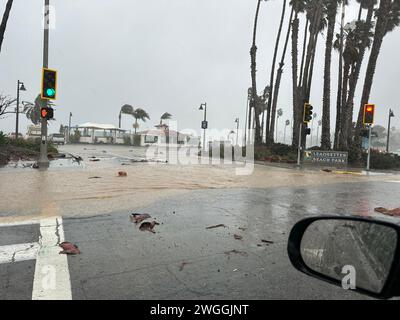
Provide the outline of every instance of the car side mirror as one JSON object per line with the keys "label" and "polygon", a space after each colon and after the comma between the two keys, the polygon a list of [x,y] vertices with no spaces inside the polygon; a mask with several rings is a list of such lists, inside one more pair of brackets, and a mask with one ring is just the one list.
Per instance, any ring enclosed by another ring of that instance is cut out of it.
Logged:
{"label": "car side mirror", "polygon": [[321,280],[377,298],[386,299],[399,295],[400,275],[400,248],[399,244],[400,234],[400,226],[387,222],[355,217],[320,217],[308,218],[297,223],[292,229],[289,237],[288,246],[289,259],[295,268],[308,275]]}

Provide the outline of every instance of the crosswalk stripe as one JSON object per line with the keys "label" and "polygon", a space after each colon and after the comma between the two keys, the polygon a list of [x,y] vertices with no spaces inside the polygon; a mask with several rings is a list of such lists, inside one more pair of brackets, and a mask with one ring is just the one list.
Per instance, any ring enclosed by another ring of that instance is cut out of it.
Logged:
{"label": "crosswalk stripe", "polygon": [[71,300],[72,298],[71,286],[67,255],[59,254],[60,250],[59,244],[64,241],[64,235],[62,217],[54,217],[41,220],[40,223],[40,229],[41,237],[39,241],[40,247],[37,257],[36,262],[32,296],[32,300]]}
{"label": "crosswalk stripe", "polygon": [[11,263],[36,259],[37,254],[40,246],[36,241],[35,243],[28,243],[9,245],[4,246],[0,246],[0,264]]}

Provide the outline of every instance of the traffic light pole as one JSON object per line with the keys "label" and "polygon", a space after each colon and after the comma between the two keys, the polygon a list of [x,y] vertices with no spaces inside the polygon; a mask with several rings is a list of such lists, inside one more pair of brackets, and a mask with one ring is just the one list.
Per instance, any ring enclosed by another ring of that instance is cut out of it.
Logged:
{"label": "traffic light pole", "polygon": [[301,144],[302,140],[302,131],[303,123],[300,123],[299,134],[298,151],[298,155],[297,164],[300,168],[301,162],[301,156],[302,142]]}
{"label": "traffic light pole", "polygon": [[[47,154],[47,119],[41,117],[41,136],[40,153],[40,157],[38,163],[39,169],[45,169],[49,167],[49,162]],[[49,6],[49,0],[44,0],[44,25],[43,23],[44,31],[43,54],[43,68],[48,68],[48,62],[49,40],[49,22],[50,17]],[[43,99],[44,103],[44,107],[47,107],[47,100]]]}
{"label": "traffic light pole", "polygon": [[372,125],[369,125],[369,130],[368,137],[369,135],[368,142],[368,149],[367,166],[367,171],[370,171],[370,166],[371,150],[371,137],[372,129]]}

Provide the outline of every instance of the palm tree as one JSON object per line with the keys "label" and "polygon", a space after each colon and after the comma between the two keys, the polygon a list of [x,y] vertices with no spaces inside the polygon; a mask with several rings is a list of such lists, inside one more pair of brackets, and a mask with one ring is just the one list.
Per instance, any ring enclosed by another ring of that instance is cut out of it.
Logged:
{"label": "palm tree", "polygon": [[396,0],[380,0],[380,6],[376,13],[377,19],[373,43],[372,47],[366,72],[360,108],[359,112],[354,142],[358,160],[361,155],[361,144],[360,133],[362,126],[362,118],[364,105],[368,103],[373,83],[377,63],[384,37],[390,32],[394,30],[400,23],[400,2]]}
{"label": "palm tree", "polygon": [[135,119],[135,128],[134,126],[135,131],[135,135],[136,135],[138,126],[138,121],[140,120],[144,122],[147,120],[150,120],[150,116],[149,115],[146,111],[141,108],[138,108],[133,111],[132,115]]}
{"label": "palm tree", "polygon": [[323,113],[322,117],[323,121],[322,125],[321,146],[322,150],[327,150],[331,149],[330,132],[330,107],[331,99],[330,101],[331,89],[331,65],[332,55],[333,41],[335,26],[338,5],[341,0],[327,0],[324,5],[326,12],[328,22],[328,26],[326,39],[325,56],[324,78],[323,99]]}
{"label": "palm tree", "polygon": [[310,36],[308,44],[307,51],[303,73],[302,86],[303,101],[309,101],[310,97],[311,85],[312,76],[318,38],[319,33],[325,28],[325,19],[323,19],[323,0],[312,0],[307,3],[306,11],[307,11],[307,18],[311,21],[309,30]]}
{"label": "palm tree", "polygon": [[273,143],[274,139],[274,130],[275,122],[274,120],[276,116],[276,107],[272,109],[272,99],[274,88],[274,84],[275,68],[278,51],[280,40],[282,30],[285,16],[287,0],[284,0],[283,3],[280,23],[277,35],[275,46],[273,59],[270,77],[270,91],[267,108],[267,117],[265,135],[267,144],[269,143]]}
{"label": "palm tree", "polygon": [[375,5],[378,0],[366,0],[362,3],[367,6],[368,10],[366,21],[358,20],[355,24],[355,32],[354,30],[356,48],[358,52],[354,68],[352,70],[349,80],[349,87],[348,96],[344,105],[345,107],[345,117],[342,119],[346,122],[342,123],[342,130],[344,135],[343,140],[348,139],[343,144],[344,149],[348,149],[352,142],[354,130],[352,125],[353,121],[353,117],[354,99],[358,81],[366,50],[366,49],[370,47],[373,35],[371,31],[373,24],[372,20]]}
{"label": "palm tree", "polygon": [[163,123],[163,120],[168,120],[172,118],[172,115],[169,113],[167,112],[163,114],[160,119],[160,125],[164,124]]}
{"label": "palm tree", "polygon": [[339,51],[339,60],[338,81],[338,85],[336,107],[336,118],[334,140],[334,148],[336,151],[339,147],[339,138],[340,130],[342,105],[341,101],[342,95],[343,70],[343,62],[344,40],[344,32],[345,10],[347,4],[348,6],[348,0],[342,0],[342,5],[341,22],[340,33],[336,35],[336,40],[333,46],[335,50]]}
{"label": "palm tree", "polygon": [[6,7],[4,12],[3,15],[2,21],[0,25],[0,51],[1,53],[2,44],[4,39],[4,35],[5,33],[8,20],[13,3],[13,0],[8,0],[6,4]]}
{"label": "palm tree", "polygon": [[301,121],[301,114],[299,108],[299,104],[300,96],[298,84],[298,48],[299,26],[299,13],[304,12],[305,6],[305,0],[291,0],[290,4],[294,10],[294,18],[292,22],[292,35],[291,39],[292,49],[291,55],[292,61],[292,83],[293,105],[293,124],[294,126],[292,142],[294,147],[296,145],[299,138],[299,133],[297,129],[300,125]]}
{"label": "palm tree", "polygon": [[119,114],[119,128],[121,128],[121,122],[122,114],[128,114],[132,115],[134,111],[133,107],[131,105],[127,104],[126,104],[122,106]]}
{"label": "palm tree", "polygon": [[257,88],[256,75],[256,55],[257,51],[256,40],[258,21],[260,6],[262,0],[257,0],[257,4],[253,30],[253,36],[252,45],[250,50],[251,62],[251,69],[252,91],[252,95],[250,103],[250,110],[253,109],[254,111],[254,116],[256,128],[255,129],[255,143],[260,145],[262,141],[260,133],[260,110],[258,100]]}
{"label": "palm tree", "polygon": [[292,21],[294,13],[294,9],[292,6],[292,8],[289,20],[289,24],[286,36],[286,38],[282,55],[277,72],[273,95],[272,110],[273,114],[275,109],[276,111],[279,94],[280,86],[280,85],[282,77],[285,58],[288,44],[291,31]]}
{"label": "palm tree", "polygon": [[[314,64],[319,33],[324,29],[326,25],[326,21],[323,14],[324,12],[323,0],[311,0],[306,3],[306,11],[308,20],[310,20],[309,38],[303,73],[302,85],[299,92],[301,88],[301,99],[299,99],[299,103],[298,108],[300,116],[301,117],[303,106],[303,102],[309,102],[310,100],[311,87],[314,68]],[[305,130],[303,130],[302,145],[304,148],[306,141],[306,137]]]}

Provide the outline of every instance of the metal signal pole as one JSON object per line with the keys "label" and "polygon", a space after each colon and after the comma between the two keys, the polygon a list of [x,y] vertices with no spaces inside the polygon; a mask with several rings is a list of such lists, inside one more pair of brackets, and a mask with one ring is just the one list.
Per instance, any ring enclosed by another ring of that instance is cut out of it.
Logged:
{"label": "metal signal pole", "polygon": [[[48,62],[49,40],[50,14],[49,1],[51,0],[44,0],[44,22],[43,26],[44,30],[43,55],[43,68],[48,68]],[[41,136],[40,153],[40,157],[38,163],[39,169],[45,169],[49,167],[49,162],[47,154],[47,121],[45,118],[41,118]],[[44,104],[43,107],[47,107],[47,100],[43,99]]]}

